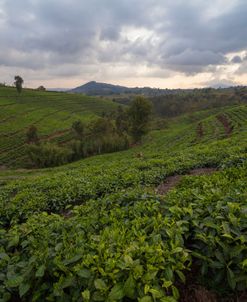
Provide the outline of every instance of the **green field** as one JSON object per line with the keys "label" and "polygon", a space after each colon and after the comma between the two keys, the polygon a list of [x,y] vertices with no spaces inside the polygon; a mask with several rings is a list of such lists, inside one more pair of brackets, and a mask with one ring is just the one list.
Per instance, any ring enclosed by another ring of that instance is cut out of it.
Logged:
{"label": "green field", "polygon": [[[0,170],[0,300],[5,301],[109,301],[170,302],[181,301],[189,293],[192,300],[201,293],[217,297],[217,301],[237,301],[246,294],[247,284],[247,105],[236,105],[182,116],[169,120],[165,129],[150,132],[144,139],[142,144],[125,151],[96,156],[56,168],[39,170]],[[175,181],[166,192],[161,193],[157,188],[169,181]],[[105,102],[110,109],[113,104]]]}
{"label": "green field", "polygon": [[25,167],[26,161],[26,157],[24,145],[26,138],[26,131],[30,125],[35,125],[37,128],[42,141],[50,141],[58,143],[63,143],[71,139],[69,130],[73,122],[77,120],[88,121],[93,117],[101,115],[104,112],[109,112],[118,106],[114,103],[104,99],[79,95],[54,92],[45,92],[28,89],[24,89],[20,96],[18,96],[15,88],[7,87],[0,87],[0,167]]}

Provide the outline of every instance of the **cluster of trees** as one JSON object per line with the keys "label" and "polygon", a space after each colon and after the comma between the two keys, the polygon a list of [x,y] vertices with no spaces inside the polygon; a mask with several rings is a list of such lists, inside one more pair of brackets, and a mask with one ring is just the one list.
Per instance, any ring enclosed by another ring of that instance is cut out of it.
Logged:
{"label": "cluster of trees", "polygon": [[[167,118],[176,116],[187,113],[195,112],[201,110],[209,109],[242,103],[246,103],[247,99],[247,87],[236,87],[232,88],[217,89],[209,88],[189,90],[182,90],[175,93],[169,93],[169,94],[152,97],[148,98],[152,104],[154,113],[158,117],[163,118]],[[113,101],[118,103],[127,105],[131,103],[132,96],[115,98],[114,97]]]}
{"label": "cluster of trees", "polygon": [[214,90],[209,88],[210,89],[196,90],[193,92],[184,93],[167,95],[156,97],[150,99],[153,105],[155,114],[161,117],[172,117],[187,113],[195,112],[200,110],[211,109],[231,105],[238,103],[242,101],[234,92],[227,92]]}
{"label": "cluster of trees", "polygon": [[116,125],[116,120],[115,120],[108,116],[100,117],[92,121],[86,125],[79,121],[75,121],[72,125],[73,140],[70,143],[71,148],[73,151],[73,160],[74,160],[93,155],[117,151],[125,149],[129,147],[129,139],[128,134],[124,131],[119,131]]}
{"label": "cluster of trees", "polygon": [[46,91],[46,88],[42,85],[38,87],[37,90],[40,91]]}
{"label": "cluster of trees", "polygon": [[64,146],[59,146],[53,143],[44,143],[39,139],[37,127],[31,125],[26,134],[27,144],[27,152],[32,166],[43,168],[46,167],[56,166],[93,155],[123,150],[128,148],[133,143],[140,142],[143,136],[148,132],[152,111],[151,103],[143,97],[136,97],[127,109],[120,105],[115,112],[108,114],[103,114],[103,116],[96,119],[87,124],[85,124],[79,120],[72,123],[71,130],[71,134],[72,140]]}
{"label": "cluster of trees", "polygon": [[[18,75],[14,77],[14,84],[19,95],[22,91],[22,88],[24,81],[22,77]],[[40,91],[46,91],[46,88],[42,85],[38,87],[37,90]],[[0,85],[1,87],[1,82]],[[5,87],[5,82],[4,85]]]}

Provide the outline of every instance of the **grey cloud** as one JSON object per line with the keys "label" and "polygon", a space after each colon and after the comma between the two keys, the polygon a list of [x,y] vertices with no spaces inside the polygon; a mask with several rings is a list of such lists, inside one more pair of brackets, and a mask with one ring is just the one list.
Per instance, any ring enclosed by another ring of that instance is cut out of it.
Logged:
{"label": "grey cloud", "polygon": [[232,63],[237,64],[242,62],[242,60],[240,56],[234,56],[231,61]]}
{"label": "grey cloud", "polygon": [[202,83],[202,84],[204,87],[221,88],[225,88],[234,86],[238,84],[234,81],[227,79],[221,79],[215,78],[210,81]]}
{"label": "grey cloud", "polygon": [[[214,66],[235,63],[241,63],[237,57],[233,58],[232,62],[227,62],[225,56],[230,52],[237,52],[247,49],[247,6],[245,0],[233,0],[228,10],[221,9],[219,0],[180,0],[176,1],[168,0],[34,0],[0,0],[0,14],[3,18],[0,23],[0,31],[1,51],[0,66],[16,66],[35,70],[42,69],[51,70],[55,69],[66,75],[66,65],[69,69],[68,74],[76,75],[82,72],[85,65],[92,64],[97,68],[100,64],[138,64],[152,67],[157,71],[167,70],[192,74],[200,73]],[[125,38],[126,28],[147,29],[152,33],[152,37],[138,37],[131,39]],[[209,14],[210,9],[215,14]]]}
{"label": "grey cloud", "polygon": [[247,58],[240,66],[236,72],[237,75],[242,75],[246,74],[247,76]]}
{"label": "grey cloud", "polygon": [[105,40],[116,41],[119,39],[120,35],[120,34],[116,29],[112,27],[107,27],[109,28],[104,28],[101,30],[100,37],[101,40]]}
{"label": "grey cloud", "polygon": [[165,64],[169,66],[174,69],[180,70],[188,73],[199,72],[203,70],[205,66],[212,65],[217,65],[226,63],[226,59],[225,58],[222,54],[218,54],[211,51],[201,51],[189,49],[186,49],[185,51],[179,54],[170,56],[169,58],[164,57]]}
{"label": "grey cloud", "polygon": [[[200,1],[187,1],[187,5],[182,1],[177,1],[167,8],[166,17],[170,18],[171,22],[162,26],[161,30],[169,35],[163,41],[162,50],[163,54],[162,57],[165,63],[171,57],[180,58],[185,51],[189,49],[196,53],[195,60],[191,58],[193,63],[189,65],[190,57],[186,65],[182,64],[181,71],[193,71],[193,64],[196,72],[198,71],[198,66],[205,67],[209,64],[225,64],[224,55],[230,52],[236,52],[247,48],[247,41],[245,37],[247,36],[247,6],[245,1],[234,1],[234,5],[232,9],[215,17],[205,16],[206,5],[210,4],[211,1],[204,2]],[[170,68],[178,69],[178,65],[173,59],[173,64]],[[194,61],[201,61],[199,65],[194,63]],[[211,55],[205,55],[206,53]]]}

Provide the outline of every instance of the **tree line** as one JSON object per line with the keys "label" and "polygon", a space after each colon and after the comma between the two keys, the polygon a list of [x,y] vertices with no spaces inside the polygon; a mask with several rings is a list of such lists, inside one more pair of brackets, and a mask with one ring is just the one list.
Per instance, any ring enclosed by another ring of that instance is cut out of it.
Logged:
{"label": "tree line", "polygon": [[[246,104],[247,100],[247,87],[243,87],[239,86],[239,87],[219,89],[208,88],[189,90],[191,91],[183,91],[176,93],[157,96],[148,98],[152,104],[154,113],[157,117],[164,118],[168,118],[178,116],[184,114],[198,111],[203,110],[210,109],[232,105],[242,103]],[[113,98],[113,101],[122,104],[129,105],[132,99],[132,96],[122,96],[124,97]]]}

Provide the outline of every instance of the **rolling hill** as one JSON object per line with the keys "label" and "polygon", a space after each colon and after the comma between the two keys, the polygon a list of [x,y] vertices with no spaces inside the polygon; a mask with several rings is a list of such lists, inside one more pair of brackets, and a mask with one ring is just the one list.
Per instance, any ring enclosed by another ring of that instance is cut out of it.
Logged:
{"label": "rolling hill", "polygon": [[109,112],[118,106],[114,102],[100,98],[96,98],[73,94],[54,92],[40,91],[28,89],[24,89],[20,96],[17,95],[15,88],[9,87],[0,87],[0,166],[15,167],[21,167],[25,166],[25,153],[24,147],[26,136],[26,131],[30,125],[35,125],[37,128],[42,141],[53,141],[61,143],[70,140],[70,127],[75,120],[89,121],[93,117],[101,115],[104,112]]}
{"label": "rolling hill", "polygon": [[[123,301],[159,302],[194,301],[203,294],[207,301],[245,301],[247,286],[246,257],[247,253],[246,220],[247,176],[247,105],[234,105],[191,113],[168,120],[165,129],[152,131],[144,139],[142,144],[125,151],[90,157],[61,167],[38,170],[20,170],[0,171],[1,186],[0,197],[0,264],[1,272],[0,297],[4,297],[5,301],[27,301],[31,299],[38,301]],[[110,109],[113,104],[107,102]]]}

